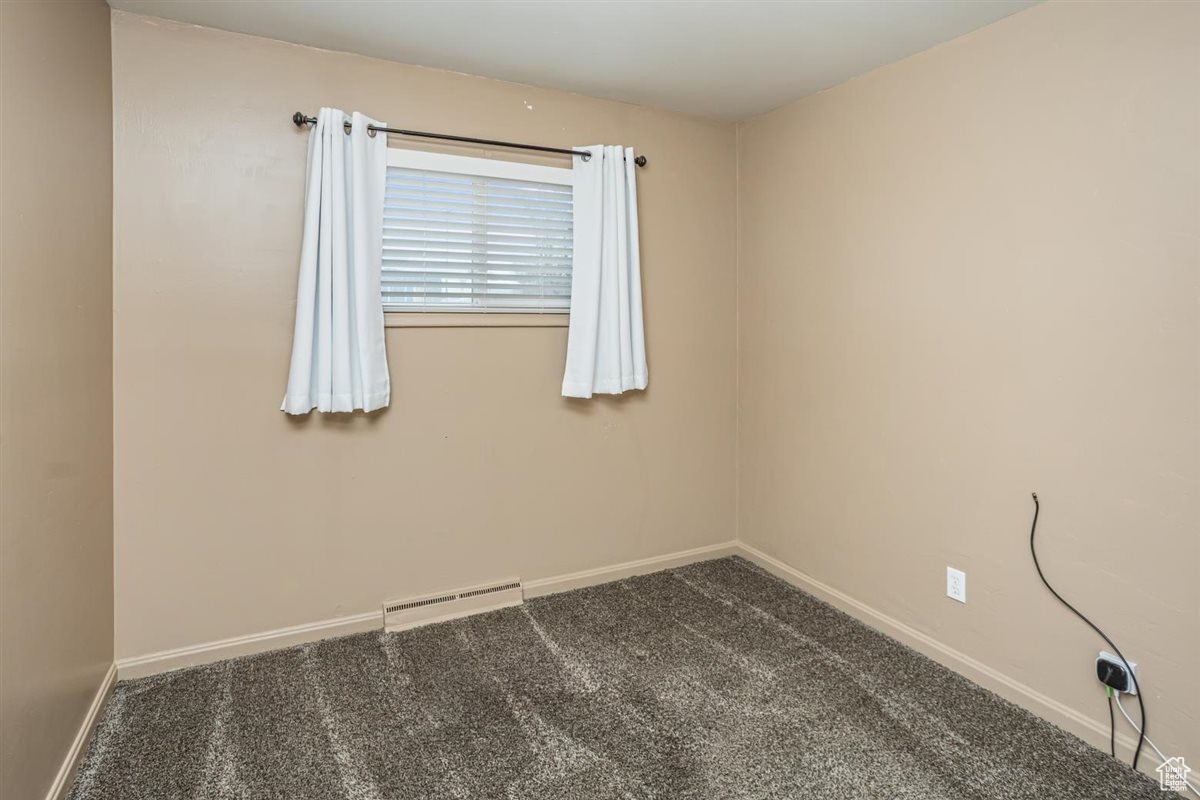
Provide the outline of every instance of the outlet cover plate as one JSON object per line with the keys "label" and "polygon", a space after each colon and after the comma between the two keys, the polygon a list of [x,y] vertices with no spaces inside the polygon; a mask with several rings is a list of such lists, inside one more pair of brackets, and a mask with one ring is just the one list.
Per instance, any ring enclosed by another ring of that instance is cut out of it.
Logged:
{"label": "outlet cover plate", "polygon": [[[1124,663],[1121,658],[1107,651],[1100,651],[1097,660],[1097,665],[1104,663],[1108,663],[1119,667],[1124,671]],[[1127,687],[1121,692],[1133,695],[1137,694],[1136,684],[1133,679],[1129,679]],[[1128,662],[1130,670],[1132,671],[1135,680],[1137,676],[1137,662]]]}
{"label": "outlet cover plate", "polygon": [[947,596],[962,603],[966,604],[966,577],[965,572],[948,566],[946,576],[947,585],[946,590]]}

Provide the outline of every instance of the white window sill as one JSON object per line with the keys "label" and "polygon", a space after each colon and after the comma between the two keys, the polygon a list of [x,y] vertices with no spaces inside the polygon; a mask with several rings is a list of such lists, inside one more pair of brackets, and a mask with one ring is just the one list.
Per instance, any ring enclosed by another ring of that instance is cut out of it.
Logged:
{"label": "white window sill", "polygon": [[385,328],[453,327],[457,328],[478,327],[563,328],[568,327],[569,315],[564,313],[538,314],[508,313],[398,312],[385,312]]}

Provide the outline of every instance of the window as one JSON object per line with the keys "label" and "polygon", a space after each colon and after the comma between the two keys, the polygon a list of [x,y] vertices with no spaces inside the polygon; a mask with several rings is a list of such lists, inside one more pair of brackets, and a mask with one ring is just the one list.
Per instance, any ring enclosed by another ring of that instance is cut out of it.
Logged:
{"label": "window", "polygon": [[455,312],[568,313],[571,293],[573,218],[572,173],[570,169],[389,148],[383,224],[382,299],[386,311]]}

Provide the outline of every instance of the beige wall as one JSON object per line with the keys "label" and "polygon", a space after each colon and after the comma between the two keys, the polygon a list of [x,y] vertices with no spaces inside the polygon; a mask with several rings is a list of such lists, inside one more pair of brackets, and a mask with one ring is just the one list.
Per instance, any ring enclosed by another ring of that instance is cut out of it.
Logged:
{"label": "beige wall", "polygon": [[0,451],[0,797],[36,799],[47,792],[113,659],[112,482],[111,96],[109,10],[97,2],[0,2],[0,175]]}
{"label": "beige wall", "polygon": [[[735,337],[735,134],[732,126],[606,101],[117,13],[113,17],[115,123],[116,650],[125,657],[376,609],[386,599],[512,575],[534,579],[730,540],[734,537]],[[549,144],[623,143],[649,155],[639,185],[650,390],[615,400],[571,402],[559,397],[566,336],[565,328],[388,329],[387,339],[393,384],[392,408],[375,416],[319,416],[295,421],[279,412],[291,345],[307,137],[289,122],[294,110],[314,113],[322,104],[369,113],[396,126]]]}
{"label": "beige wall", "polygon": [[[1049,3],[741,125],[736,149],[731,127],[626,105],[120,14],[114,14],[115,186],[117,655],[126,657],[375,609],[381,600],[513,574],[532,579],[723,541],[733,536],[735,464],[739,535],[748,543],[1105,725],[1090,663],[1100,643],[1040,587],[1027,552],[1031,489],[1045,500],[1041,546],[1049,575],[1142,664],[1154,740],[1183,754],[1200,748],[1200,710],[1186,665],[1196,658],[1200,503],[1200,158],[1198,4]],[[639,175],[651,391],[621,399],[573,403],[557,397],[566,332],[556,328],[389,328],[394,406],[381,415],[290,420],[279,413],[292,323],[305,139],[286,119],[325,104],[365,111],[400,126],[551,143],[631,143],[652,160]],[[969,605],[944,598],[945,565],[968,571]],[[741,408],[735,461],[735,391]]]}
{"label": "beige wall", "polygon": [[[1200,187],[1200,3],[1088,3],[1045,4],[739,126],[739,530],[742,540],[1108,726],[1106,707],[1090,665],[1102,643],[1041,587],[1028,554],[1031,490],[1043,499],[1040,553],[1052,582],[1112,635],[1144,674],[1151,738],[1174,754],[1200,754],[1200,643]],[[968,572],[968,605],[954,603],[943,594],[948,563]]]}

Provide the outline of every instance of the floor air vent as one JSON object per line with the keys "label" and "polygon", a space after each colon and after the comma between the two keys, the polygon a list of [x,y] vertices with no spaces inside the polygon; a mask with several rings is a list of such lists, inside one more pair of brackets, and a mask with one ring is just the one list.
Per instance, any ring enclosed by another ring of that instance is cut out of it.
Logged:
{"label": "floor air vent", "polygon": [[523,600],[523,590],[521,580],[514,579],[497,583],[388,602],[383,605],[384,627],[386,631],[399,631],[430,623],[439,622],[497,609],[521,604]]}

